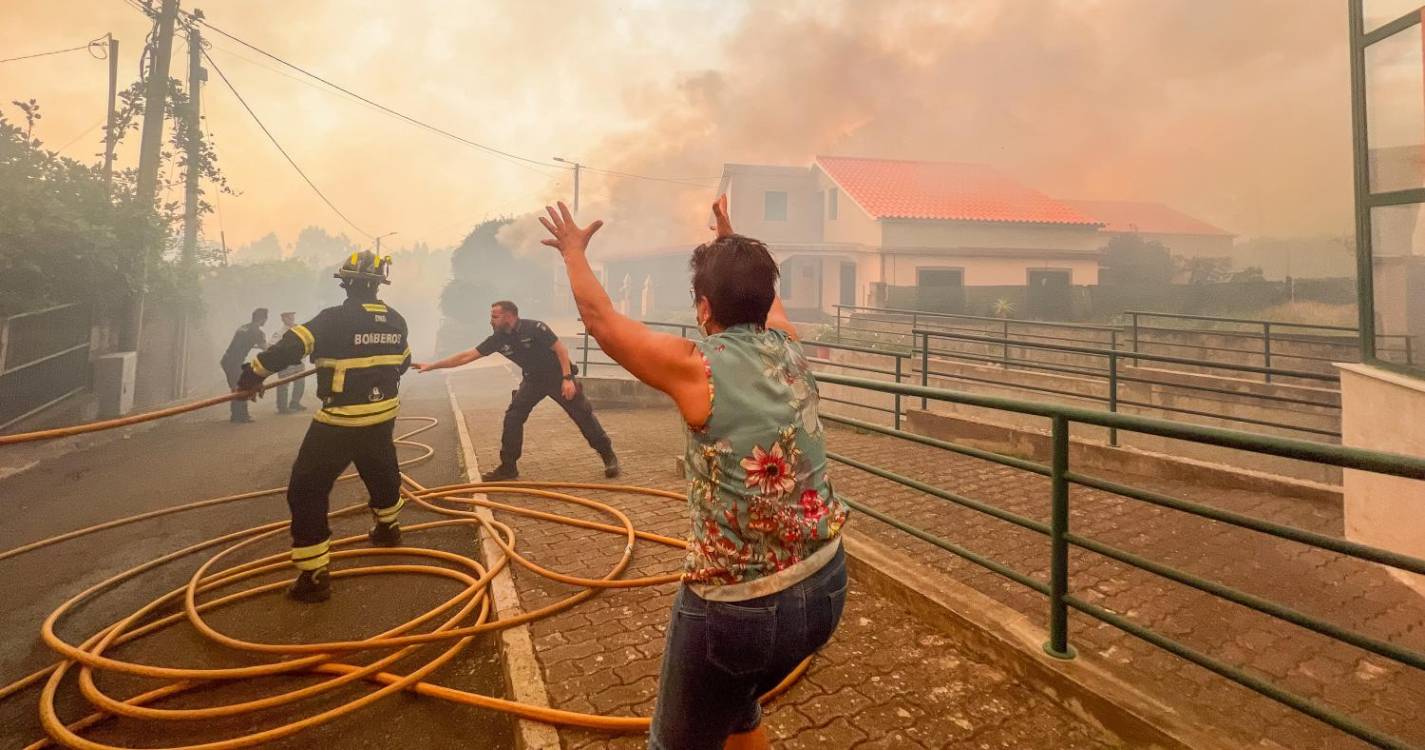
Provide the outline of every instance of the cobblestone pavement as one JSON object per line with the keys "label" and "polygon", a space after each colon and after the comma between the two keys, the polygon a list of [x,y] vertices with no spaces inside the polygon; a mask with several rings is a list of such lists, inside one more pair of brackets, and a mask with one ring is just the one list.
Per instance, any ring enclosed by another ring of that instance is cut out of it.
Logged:
{"label": "cobblestone pavement", "polygon": [[[1000,669],[951,650],[947,639],[894,604],[862,590],[853,581],[841,628],[806,676],[767,710],[767,725],[779,748],[1107,748],[1111,742],[1029,687],[1012,682]],[[648,716],[652,711],[673,584],[652,588],[607,591],[574,609],[531,624],[531,633],[553,706],[567,710]],[[676,412],[669,410],[601,410],[597,414],[613,438],[625,471],[619,482],[682,492],[685,486],[674,472],[674,457],[682,451]],[[601,464],[560,409],[548,401],[535,409],[526,428],[526,454],[519,464],[523,479],[602,481]],[[615,562],[624,544],[621,538],[546,522],[508,518],[514,527],[522,554],[555,570],[594,576]],[[487,385],[457,378],[456,385],[481,464],[488,469],[496,460],[503,407],[491,405]],[[688,520],[682,503],[659,498],[592,492],[583,494],[613,502],[642,529],[682,538]],[[567,596],[573,589],[516,568],[515,579],[525,610]],[[676,571],[682,551],[640,542],[628,577]],[[579,730],[560,731],[565,748],[640,748],[646,741],[642,735],[619,736]],[[550,500],[518,498],[526,506],[594,519],[595,512]]]}
{"label": "cobblestone pavement", "polygon": [[[1415,744],[1425,744],[1425,725],[1418,713],[1425,704],[1425,673],[1084,550],[1071,549],[1070,592],[1248,672]],[[1081,535],[1277,602],[1359,632],[1417,650],[1425,648],[1425,601],[1374,564],[1087,488],[1072,487],[1070,529]],[[1093,651],[1124,670],[1132,683],[1176,705],[1191,704],[1203,721],[1242,745],[1299,750],[1356,748],[1368,745],[1122,632],[1071,610],[1070,640],[1081,652]],[[890,437],[834,428],[828,442],[835,451],[1046,523],[1049,519],[1049,480],[1043,477]],[[1043,581],[1048,575],[1048,540],[1040,535],[842,465],[835,475],[838,491],[905,522],[931,531]],[[1221,490],[1139,477],[1105,477],[1319,533],[1341,536],[1343,524],[1340,506],[1254,492]],[[1047,608],[1044,597],[889,526],[863,516],[856,529],[1046,624]]]}

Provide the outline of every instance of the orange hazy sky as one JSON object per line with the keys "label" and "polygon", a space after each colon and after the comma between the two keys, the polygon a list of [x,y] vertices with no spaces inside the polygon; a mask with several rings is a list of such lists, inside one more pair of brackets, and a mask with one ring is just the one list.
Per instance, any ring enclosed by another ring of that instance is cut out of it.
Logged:
{"label": "orange hazy sky", "polygon": [[[1162,200],[1243,235],[1345,233],[1350,227],[1351,170],[1345,4],[1334,0],[970,0],[962,2],[753,2],[740,0],[485,2],[341,0],[184,0],[184,9],[201,8],[213,24],[389,106],[490,146],[546,162],[557,155],[613,170],[682,178],[716,178],[724,161],[805,164],[815,153],[988,161],[1054,196]],[[326,90],[219,36],[209,53],[312,179],[368,234],[397,231],[396,243],[452,244],[480,218],[525,213],[572,190],[567,170],[516,164],[417,129]],[[261,134],[214,73],[203,100],[223,168],[241,196],[224,196],[204,235],[215,240],[219,224],[233,247],[275,230],[286,244],[307,224],[360,236],[320,202]],[[0,107],[13,119],[12,99],[39,99],[44,115],[36,135],[79,159],[98,152],[106,83],[106,63],[78,52],[0,65]],[[135,79],[148,20],[124,0],[3,0],[0,58],[76,45],[110,32],[121,40],[120,85]],[[586,173],[583,198],[589,209],[629,217],[711,197],[712,183],[652,183]],[[174,51],[173,76],[184,76],[187,49],[181,40]]]}

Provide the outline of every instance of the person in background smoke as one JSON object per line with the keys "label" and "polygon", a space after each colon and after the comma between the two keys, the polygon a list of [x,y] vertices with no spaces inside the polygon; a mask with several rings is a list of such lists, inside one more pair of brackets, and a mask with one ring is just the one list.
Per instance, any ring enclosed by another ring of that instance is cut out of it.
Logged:
{"label": "person in background smoke", "polygon": [[561,251],[581,318],[605,352],[640,380],[672,397],[686,425],[691,527],[682,580],[673,604],[649,741],[652,750],[706,750],[768,747],[757,700],[830,639],[843,612],[847,587],[845,555],[839,540],[849,509],[834,493],[828,474],[817,386],[797,336],[776,294],[778,266],[763,242],[733,233],[724,196],[714,204],[717,238],[694,249],[691,260],[693,301],[703,340],[697,342],[655,331],[617,312],[584,257],[589,241],[603,222],[579,228],[563,203],[542,222],[553,237],[543,242]]}
{"label": "person in background smoke", "polygon": [[[276,389],[276,406],[279,414],[304,411],[306,407],[300,403],[305,391],[305,378],[290,383],[278,385]],[[283,312],[279,314],[283,325],[282,331],[275,331],[272,335],[268,345],[277,345],[288,330],[295,326],[295,312]],[[282,370],[278,374],[278,378],[285,378],[296,374],[302,370],[299,364]]]}
{"label": "person in background smoke", "polygon": [[[239,327],[235,332],[225,352],[219,360],[230,388],[236,387],[249,351],[262,348],[267,344],[262,329],[268,318],[268,308],[255,308],[252,313],[250,322]],[[235,398],[230,404],[230,421],[234,423],[250,423],[254,421],[249,414],[247,401]]]}

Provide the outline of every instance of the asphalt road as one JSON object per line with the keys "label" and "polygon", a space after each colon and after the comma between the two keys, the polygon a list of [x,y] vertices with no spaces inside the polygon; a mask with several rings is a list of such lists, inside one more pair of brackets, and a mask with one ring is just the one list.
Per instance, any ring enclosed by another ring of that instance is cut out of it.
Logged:
{"label": "asphalt road", "polygon": [[[277,415],[271,398],[253,405],[254,424],[232,425],[223,406],[169,420],[153,428],[45,460],[33,468],[0,481],[0,551],[102,521],[216,496],[284,485],[298,445],[309,421],[305,415]],[[4,606],[0,610],[0,685],[55,661],[38,636],[41,621],[61,602],[93,583],[165,553],[228,532],[288,518],[284,497],[281,493],[110,529],[0,562]],[[381,575],[336,581],[334,599],[321,605],[297,605],[275,594],[248,600],[215,613],[210,622],[229,634],[253,640],[291,642],[360,637],[400,623],[442,601],[456,590],[454,582],[422,576]],[[409,695],[394,695],[345,718],[263,747],[421,748],[512,748],[512,722],[502,714]],[[140,747],[169,746],[215,740],[292,721],[371,690],[357,684],[299,704],[230,719],[181,723],[114,720],[89,734],[93,739]],[[444,379],[412,373],[403,380],[402,416],[437,416],[441,424],[416,438],[437,448],[433,459],[406,471],[426,486],[459,482],[458,448]],[[184,581],[212,553],[198,553],[169,564],[88,602],[60,624],[60,632],[74,643]],[[187,666],[223,666],[253,663],[250,655],[213,645],[184,623],[117,649],[116,655],[142,662]],[[501,665],[492,638],[480,638],[430,679],[438,684],[500,696],[505,692]],[[0,702],[0,750],[22,747],[42,735],[37,713],[38,686]],[[169,701],[170,706],[191,706],[250,699],[308,684],[311,678],[285,677],[212,686]],[[470,532],[457,528],[409,534],[406,542],[474,555]],[[159,683],[105,674],[98,682],[112,694],[123,697]],[[61,716],[73,720],[89,712],[70,676],[62,690]],[[475,376],[491,384],[481,392],[496,402],[508,398],[507,374],[499,368]],[[331,501],[333,509],[366,499],[359,480],[339,483]],[[363,513],[336,520],[332,528],[336,537],[364,532],[370,521]],[[407,525],[437,518],[420,510],[407,510],[401,519]],[[255,551],[265,553],[285,550],[284,535]],[[397,434],[413,429],[415,422],[402,421]],[[413,668],[407,660],[396,671]]]}

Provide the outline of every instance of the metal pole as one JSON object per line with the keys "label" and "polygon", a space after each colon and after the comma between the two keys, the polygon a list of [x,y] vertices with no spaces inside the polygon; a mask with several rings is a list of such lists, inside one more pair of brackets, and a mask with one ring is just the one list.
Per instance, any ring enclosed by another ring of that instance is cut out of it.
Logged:
{"label": "metal pole", "polygon": [[838,304],[835,306],[836,310],[836,340],[841,343],[842,340],[841,336],[842,328],[842,306]]}
{"label": "metal pole", "polygon": [[1009,350],[1009,324],[1007,318],[1003,323],[1002,329],[1004,341],[1003,348],[1003,367],[1007,370],[1009,366],[1010,353]]}
{"label": "metal pole", "polygon": [[[928,388],[928,333],[921,333],[921,385]],[[921,409],[925,411],[928,407],[928,398],[922,395],[921,402]]]}
{"label": "metal pole", "polygon": [[[1108,356],[1109,362],[1109,411],[1114,413],[1118,412],[1118,355],[1114,353]],[[1118,446],[1117,428],[1109,428],[1109,444],[1114,447]]]}
{"label": "metal pole", "polygon": [[[1264,321],[1263,326],[1264,336],[1263,340],[1264,346],[1263,352],[1264,360],[1264,367],[1270,369],[1272,365],[1271,362],[1271,330],[1270,323]],[[1265,381],[1269,383],[1273,381],[1270,371],[1265,374]]]}
{"label": "metal pole", "polygon": [[119,42],[110,34],[108,42],[109,60],[109,78],[107,116],[105,147],[105,155],[103,165],[103,178],[107,194],[111,194],[112,172],[112,167],[117,137],[115,130],[116,126],[116,106]]}
{"label": "metal pole", "polygon": [[1066,538],[1069,520],[1069,489],[1067,477],[1069,458],[1069,423],[1063,415],[1052,416],[1051,498],[1052,502],[1050,531],[1051,545],[1050,600],[1050,637],[1043,650],[1052,657],[1065,660],[1073,659],[1077,653],[1068,643],[1068,610],[1065,601],[1068,591],[1068,544]]}
{"label": "metal pole", "polygon": [[[1130,313],[1132,329],[1132,350],[1135,354],[1139,352],[1139,336],[1138,315],[1135,313]],[[1134,366],[1136,367],[1140,365],[1139,359],[1134,358]]]}
{"label": "metal pole", "polygon": [[586,328],[583,332],[582,366],[581,371],[586,378],[589,373],[589,334]]}
{"label": "metal pole", "polygon": [[573,189],[574,193],[573,210],[574,215],[578,215],[580,202],[580,173],[582,164],[575,162],[573,166]]}
{"label": "metal pole", "polygon": [[1366,204],[1370,194],[1368,128],[1366,94],[1364,0],[1349,0],[1352,139],[1354,178],[1355,238],[1356,242],[1358,323],[1362,361],[1369,362],[1376,359],[1374,281],[1371,208]]}
{"label": "metal pole", "polygon": [[1408,366],[1413,366],[1412,345],[1411,341],[1412,337],[1407,334],[1404,338],[1405,361]]}
{"label": "metal pole", "polygon": [[[894,396],[894,428],[898,430],[901,429],[902,401],[902,396],[898,391]],[[895,354],[895,376],[897,385],[901,384],[902,374],[902,357]]]}

